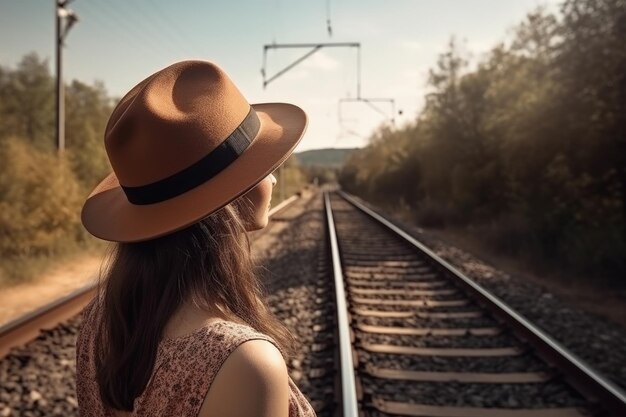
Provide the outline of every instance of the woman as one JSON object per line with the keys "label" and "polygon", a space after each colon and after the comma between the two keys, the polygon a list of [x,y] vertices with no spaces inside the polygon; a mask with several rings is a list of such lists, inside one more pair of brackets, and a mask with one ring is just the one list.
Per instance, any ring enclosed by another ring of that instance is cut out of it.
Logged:
{"label": "woman", "polygon": [[249,105],[227,75],[211,62],[187,61],[171,65],[143,80],[122,99],[113,112],[105,130],[105,145],[113,172],[97,186],[85,202],[82,213],[83,224],[94,236],[117,243],[101,278],[98,295],[87,307],[77,341],[77,394],[81,416],[141,416],[266,417],[315,416],[314,411],[287,374],[284,356],[293,348],[289,333],[265,307],[251,260],[246,232],[265,227],[275,178],[270,173],[288,157],[298,143],[307,125],[306,115],[299,107],[282,103]]}

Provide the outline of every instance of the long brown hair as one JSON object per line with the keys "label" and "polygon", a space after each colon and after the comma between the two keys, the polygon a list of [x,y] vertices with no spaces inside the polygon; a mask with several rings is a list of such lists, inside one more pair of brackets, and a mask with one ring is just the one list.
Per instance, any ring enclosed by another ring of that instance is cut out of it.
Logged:
{"label": "long brown hair", "polygon": [[138,243],[118,243],[113,249],[105,272],[101,274],[100,297],[102,308],[101,324],[96,337],[96,376],[103,403],[110,408],[132,411],[134,399],[144,391],[154,367],[158,345],[168,320],[187,299],[200,307],[217,306],[261,332],[273,337],[286,353],[293,352],[293,339],[289,332],[268,310],[262,300],[261,288],[250,253],[250,244],[242,218],[246,208],[239,199],[199,222],[185,229],[163,237]]}

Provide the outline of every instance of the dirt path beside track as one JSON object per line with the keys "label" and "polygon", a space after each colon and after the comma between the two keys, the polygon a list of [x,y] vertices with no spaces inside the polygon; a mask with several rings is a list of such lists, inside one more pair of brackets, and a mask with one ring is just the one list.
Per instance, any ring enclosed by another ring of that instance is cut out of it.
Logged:
{"label": "dirt path beside track", "polygon": [[4,324],[63,296],[93,281],[100,265],[101,257],[90,253],[75,256],[56,265],[36,280],[0,289],[0,325]]}

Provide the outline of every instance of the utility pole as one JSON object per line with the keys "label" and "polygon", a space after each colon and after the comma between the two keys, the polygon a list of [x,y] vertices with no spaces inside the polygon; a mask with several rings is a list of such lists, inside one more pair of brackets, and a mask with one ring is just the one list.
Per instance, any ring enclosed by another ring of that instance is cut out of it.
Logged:
{"label": "utility pole", "polygon": [[70,29],[78,20],[77,15],[67,7],[72,0],[55,0],[56,34],[55,38],[56,54],[56,95],[57,99],[56,108],[56,137],[57,149],[59,153],[63,153],[65,146],[65,121],[64,100],[65,96],[62,72],[62,50],[64,45],[64,41]]}

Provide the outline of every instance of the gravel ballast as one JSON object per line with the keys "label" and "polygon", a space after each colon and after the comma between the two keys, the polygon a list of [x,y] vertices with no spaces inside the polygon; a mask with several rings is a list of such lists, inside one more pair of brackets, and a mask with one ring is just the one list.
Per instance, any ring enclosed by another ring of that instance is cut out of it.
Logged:
{"label": "gravel ballast", "polygon": [[[288,361],[290,375],[321,416],[330,415],[334,399],[334,378],[333,331],[328,329],[330,317],[334,316],[334,307],[327,302],[334,292],[328,281],[321,278],[327,276],[324,267],[324,234],[321,195],[309,192],[280,212],[266,230],[251,237],[253,253],[260,264],[259,271],[268,290],[268,302],[270,307],[292,331],[298,343],[297,354]],[[81,320],[80,315],[44,333],[25,346],[14,349],[0,361],[0,417],[77,416],[78,412],[75,390],[75,346],[77,329]]]}

